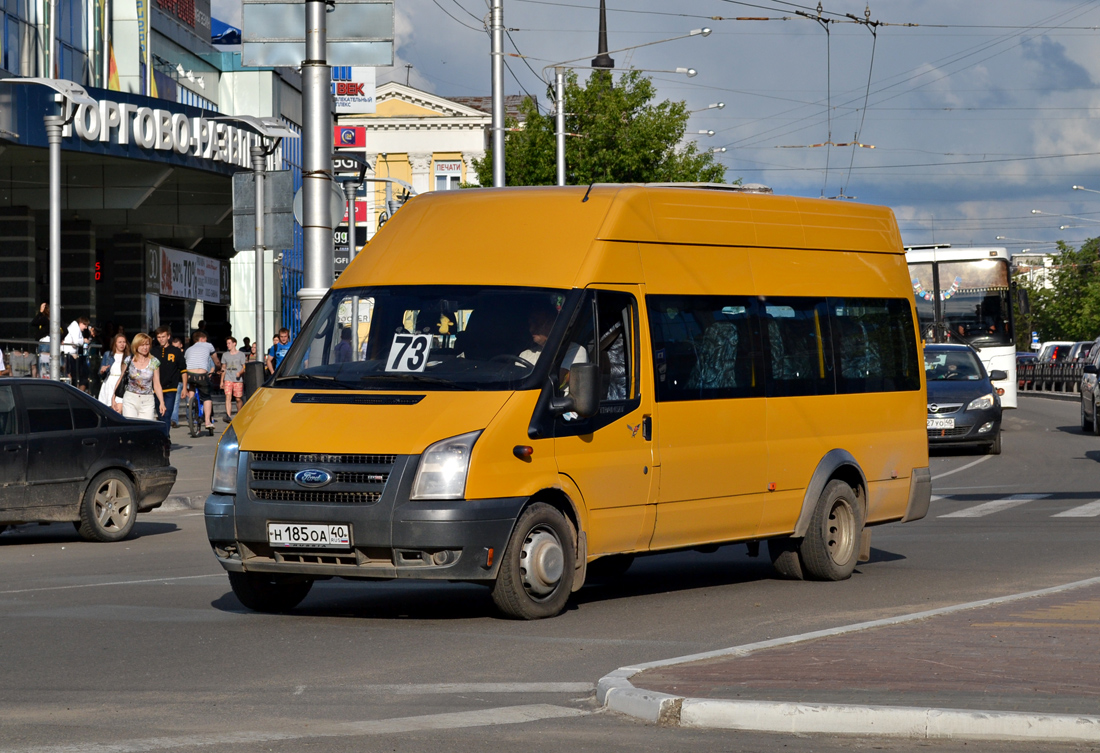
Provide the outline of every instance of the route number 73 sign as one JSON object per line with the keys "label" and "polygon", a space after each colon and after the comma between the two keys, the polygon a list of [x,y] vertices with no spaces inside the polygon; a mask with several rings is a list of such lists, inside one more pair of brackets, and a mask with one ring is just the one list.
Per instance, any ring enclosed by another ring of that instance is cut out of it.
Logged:
{"label": "route number 73 sign", "polygon": [[432,338],[431,334],[395,334],[386,363],[386,371],[393,372],[423,372],[427,364]]}

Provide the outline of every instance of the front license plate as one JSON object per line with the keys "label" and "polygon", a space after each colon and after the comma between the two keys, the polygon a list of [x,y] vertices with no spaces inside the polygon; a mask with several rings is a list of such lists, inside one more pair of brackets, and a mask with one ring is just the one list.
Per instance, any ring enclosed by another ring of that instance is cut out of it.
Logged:
{"label": "front license plate", "polygon": [[953,418],[929,418],[927,421],[927,429],[953,429],[955,426]]}
{"label": "front license plate", "polygon": [[274,547],[329,548],[350,549],[350,526],[339,524],[293,524],[268,522],[269,544]]}

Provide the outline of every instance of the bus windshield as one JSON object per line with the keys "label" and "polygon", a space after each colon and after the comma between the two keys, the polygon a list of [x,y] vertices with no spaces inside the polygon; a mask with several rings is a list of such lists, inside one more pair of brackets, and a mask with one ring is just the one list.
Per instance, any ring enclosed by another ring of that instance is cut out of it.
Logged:
{"label": "bus windshield", "polygon": [[568,292],[552,289],[445,285],[441,286],[406,286],[332,289],[297,339],[274,379],[275,387],[374,390],[513,390],[527,387],[557,322]]}
{"label": "bus windshield", "polygon": [[978,346],[1012,345],[1013,339],[1008,262],[1003,259],[979,259],[975,260],[914,263],[909,265],[922,334],[927,341],[966,343]]}

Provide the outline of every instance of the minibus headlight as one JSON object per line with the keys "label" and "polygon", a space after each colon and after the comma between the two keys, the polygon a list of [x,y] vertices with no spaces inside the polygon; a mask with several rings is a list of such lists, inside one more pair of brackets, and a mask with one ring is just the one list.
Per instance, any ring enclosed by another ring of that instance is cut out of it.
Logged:
{"label": "minibus headlight", "polygon": [[994,406],[994,395],[990,393],[975,399],[968,404],[966,410],[981,410],[991,408]]}
{"label": "minibus headlight", "polygon": [[237,493],[237,475],[239,455],[239,443],[234,430],[231,425],[221,437],[217,449],[213,468],[212,483],[212,492],[232,495]]}
{"label": "minibus headlight", "polygon": [[470,458],[474,444],[482,432],[480,430],[439,441],[429,446],[421,456],[413,487],[411,499],[419,500],[463,499],[465,492],[465,488]]}

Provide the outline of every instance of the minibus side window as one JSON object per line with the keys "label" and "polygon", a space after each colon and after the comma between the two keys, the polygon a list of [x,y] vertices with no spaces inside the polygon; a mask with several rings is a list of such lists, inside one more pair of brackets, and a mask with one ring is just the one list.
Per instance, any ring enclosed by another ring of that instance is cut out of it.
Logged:
{"label": "minibus side window", "polygon": [[762,330],[769,367],[767,393],[768,397],[835,394],[835,385],[828,310],[825,300],[817,298],[767,298],[763,303]]}
{"label": "minibus side window", "polygon": [[760,366],[760,353],[754,323],[755,299],[742,296],[712,296],[657,295],[646,297],[654,358],[656,397],[658,401],[700,400],[763,396],[763,375]]}
{"label": "minibus side window", "polygon": [[920,386],[919,369],[911,310],[908,300],[896,299],[830,298],[828,302],[833,325],[834,347],[837,359],[837,392],[843,394],[918,390]]}

